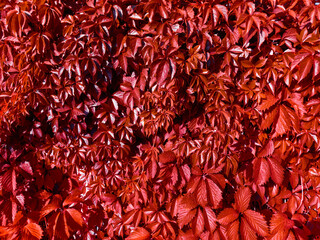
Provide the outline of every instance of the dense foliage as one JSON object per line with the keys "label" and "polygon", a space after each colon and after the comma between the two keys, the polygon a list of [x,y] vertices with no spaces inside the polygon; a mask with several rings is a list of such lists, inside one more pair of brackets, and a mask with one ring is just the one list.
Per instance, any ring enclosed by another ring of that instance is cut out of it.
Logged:
{"label": "dense foliage", "polygon": [[199,1],[167,0],[2,0],[0,7],[0,239],[121,239],[136,240],[159,239],[273,239],[314,239],[320,236],[320,127],[320,8],[316,2],[309,0],[261,0],[251,1],[229,0],[207,0]]}

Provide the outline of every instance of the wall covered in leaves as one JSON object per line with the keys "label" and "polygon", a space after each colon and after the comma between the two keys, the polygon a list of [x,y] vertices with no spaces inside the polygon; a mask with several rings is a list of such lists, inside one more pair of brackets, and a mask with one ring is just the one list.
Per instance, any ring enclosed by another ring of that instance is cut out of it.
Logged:
{"label": "wall covered in leaves", "polygon": [[166,240],[255,239],[290,240],[315,239],[320,237],[320,41],[320,9],[317,2],[309,0],[282,0],[230,1],[140,0],[2,0],[0,7],[0,239],[41,240],[91,239]]}

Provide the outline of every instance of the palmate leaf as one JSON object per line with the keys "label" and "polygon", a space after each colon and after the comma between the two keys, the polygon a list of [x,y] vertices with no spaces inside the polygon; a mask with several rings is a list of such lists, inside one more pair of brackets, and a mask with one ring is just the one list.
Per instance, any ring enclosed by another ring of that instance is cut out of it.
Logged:
{"label": "palmate leaf", "polygon": [[[308,228],[312,230],[318,226],[313,224],[318,219],[319,198],[317,190],[320,180],[318,157],[320,148],[319,132],[320,40],[320,7],[312,0],[222,1],[104,1],[98,0],[76,1],[13,1],[1,1],[0,46],[0,238],[9,239],[113,239],[185,239],[189,240],[234,239],[316,239],[319,234],[314,230],[309,237]],[[268,236],[267,220],[271,231]]]}

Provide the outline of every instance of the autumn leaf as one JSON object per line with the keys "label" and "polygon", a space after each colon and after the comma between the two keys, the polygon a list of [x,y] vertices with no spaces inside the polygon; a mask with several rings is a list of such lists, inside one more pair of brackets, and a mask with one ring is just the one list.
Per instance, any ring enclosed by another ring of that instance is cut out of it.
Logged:
{"label": "autumn leaf", "polygon": [[252,210],[247,210],[244,212],[244,216],[248,223],[251,227],[258,235],[263,236],[267,236],[268,232],[268,228],[267,223],[264,218],[261,214]]}
{"label": "autumn leaf", "polygon": [[42,238],[43,234],[43,232],[41,228],[38,224],[34,223],[28,223],[25,227],[24,225],[23,231],[25,231],[26,235],[27,235],[31,238],[29,239],[36,239],[40,240]]}
{"label": "autumn leaf", "polygon": [[141,227],[138,227],[134,229],[126,239],[131,240],[145,240],[150,239],[150,234],[146,229]]}
{"label": "autumn leaf", "polygon": [[223,225],[227,225],[234,221],[238,218],[239,215],[240,214],[233,209],[231,208],[227,208],[223,210],[218,216],[218,222]]}
{"label": "autumn leaf", "polygon": [[243,212],[247,209],[248,209],[251,198],[251,192],[249,188],[247,187],[243,187],[238,190],[235,195],[235,204],[236,208],[239,212]]}
{"label": "autumn leaf", "polygon": [[174,162],[176,158],[175,154],[171,151],[166,151],[164,152],[159,155],[159,162],[163,163],[164,164]]}

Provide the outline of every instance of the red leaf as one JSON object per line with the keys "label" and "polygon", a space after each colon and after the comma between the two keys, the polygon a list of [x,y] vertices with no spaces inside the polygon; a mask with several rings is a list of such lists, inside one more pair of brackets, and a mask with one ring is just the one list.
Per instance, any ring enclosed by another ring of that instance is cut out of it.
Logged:
{"label": "red leaf", "polygon": [[227,208],[223,210],[218,216],[218,222],[221,224],[226,226],[227,225],[234,221],[239,217],[239,213],[237,213],[234,209],[230,208]]}
{"label": "red leaf", "polygon": [[79,190],[74,190],[72,193],[67,196],[63,203],[63,207],[68,206],[66,205],[76,204],[80,202],[81,202],[81,198],[80,197],[81,191]]}
{"label": "red leaf", "polygon": [[164,82],[168,76],[170,68],[169,63],[166,61],[162,61],[159,66],[157,70],[157,74],[158,84],[159,85],[161,86]]}
{"label": "red leaf", "polygon": [[244,239],[252,240],[256,240],[257,238],[256,234],[255,233],[245,218],[242,218],[241,221],[240,229],[241,237]]}
{"label": "red leaf", "polygon": [[195,225],[193,229],[194,229],[194,232],[196,236],[198,236],[203,232],[205,223],[204,221],[204,217],[202,211],[199,209],[198,209],[196,217],[194,219],[194,223]]}
{"label": "red leaf", "polygon": [[281,161],[274,158],[268,158],[268,160],[270,168],[271,178],[276,184],[281,185],[282,181],[283,181],[284,171],[284,170],[279,161]]}
{"label": "red leaf", "polygon": [[29,223],[25,226],[24,227],[24,231],[28,232],[28,233],[36,239],[39,239],[40,240],[43,234],[43,232],[41,228],[38,224],[34,223]]}
{"label": "red leaf", "polygon": [[216,228],[217,224],[216,226],[216,221],[217,221],[215,213],[214,213],[210,207],[204,207],[204,212],[203,210],[204,215],[205,225],[206,229],[210,231],[211,232],[213,232]]}
{"label": "red leaf", "polygon": [[235,221],[229,225],[227,229],[227,231],[228,239],[237,240],[239,240],[239,221]]}
{"label": "red leaf", "polygon": [[78,210],[70,208],[69,208],[65,210],[66,215],[67,223],[71,228],[72,229],[77,229],[77,228],[82,226],[83,222],[82,216],[80,212]]}
{"label": "red leaf", "polygon": [[262,119],[261,128],[263,130],[269,128],[271,125],[275,120],[277,116],[278,112],[278,108],[273,109],[271,112],[265,114],[263,121]]}
{"label": "red leaf", "polygon": [[70,236],[70,234],[68,226],[66,219],[65,214],[62,213],[64,212],[61,212],[57,214],[58,216],[56,219],[55,226],[54,224],[53,230],[54,228],[53,234],[58,237],[64,239],[68,239]]}
{"label": "red leaf", "polygon": [[14,169],[10,169],[5,172],[2,178],[2,184],[4,188],[5,189],[10,192],[14,192],[16,189],[16,174]]}
{"label": "red leaf", "polygon": [[300,73],[299,81],[302,81],[311,71],[311,69],[313,65],[313,61],[312,56],[309,56],[305,58],[299,63],[299,75]]}
{"label": "red leaf", "polygon": [[228,10],[225,6],[218,4],[216,5],[215,6],[215,7],[224,18],[227,23],[228,21]]}
{"label": "red leaf", "polygon": [[260,157],[266,157],[272,155],[274,151],[274,145],[272,140],[270,140],[259,152],[257,156]]}
{"label": "red leaf", "polygon": [[164,164],[171,163],[175,161],[176,160],[176,156],[175,156],[174,152],[170,151],[166,151],[162,153],[159,156],[159,162],[160,162]]}
{"label": "red leaf", "polygon": [[178,218],[178,222],[180,227],[182,227],[190,222],[195,216],[197,210],[194,208],[196,208],[198,204],[197,204],[196,200],[192,194],[187,194],[189,195],[184,196],[179,205]]}
{"label": "red leaf", "polygon": [[200,180],[200,182],[196,190],[196,194],[198,203],[203,206],[207,205],[208,201],[207,196],[207,189],[206,184],[204,180]]}
{"label": "red leaf", "polygon": [[251,198],[251,192],[249,188],[247,187],[242,187],[236,192],[235,196],[235,200],[236,208],[239,212],[243,212],[247,209],[248,209]]}
{"label": "red leaf", "polygon": [[263,100],[261,104],[257,107],[257,109],[263,111],[267,110],[271,107],[275,105],[278,101],[279,99],[274,96],[273,94],[267,93],[266,94],[266,100]]}
{"label": "red leaf", "polygon": [[256,158],[253,162],[253,177],[256,184],[261,185],[262,185],[266,183],[270,177],[270,170],[268,161],[263,158]]}
{"label": "red leaf", "polygon": [[222,191],[215,182],[210,179],[206,179],[208,195],[209,195],[210,202],[215,208],[218,207],[218,206],[222,199]]}
{"label": "red leaf", "polygon": [[145,240],[150,239],[151,235],[146,229],[141,227],[138,227],[134,229],[126,239],[129,240]]}
{"label": "red leaf", "polygon": [[245,218],[248,222],[253,230],[258,234],[263,237],[268,235],[268,228],[267,223],[264,218],[261,214],[252,210],[247,210],[244,212],[244,216]]}
{"label": "red leaf", "polygon": [[126,72],[127,72],[128,67],[128,63],[127,58],[125,54],[120,54],[118,60],[119,58],[119,63],[122,69]]}
{"label": "red leaf", "polygon": [[284,134],[289,130],[290,130],[291,124],[290,117],[284,106],[280,106],[279,111],[279,116],[276,124],[275,131],[275,136],[283,135]]}
{"label": "red leaf", "polygon": [[57,210],[61,206],[61,202],[62,200],[60,195],[55,195],[53,199],[50,204],[47,205],[42,208],[41,213],[41,217],[45,217],[46,216],[52,212]]}
{"label": "red leaf", "polygon": [[29,162],[26,161],[26,162],[21,163],[19,166],[20,168],[31,175],[33,174],[33,171],[31,166]]}
{"label": "red leaf", "polygon": [[[281,213],[277,213],[273,214],[271,219],[270,222],[270,230],[271,234],[284,233],[288,234],[288,230],[292,228],[294,225],[293,221],[289,219],[288,218],[285,214]],[[281,234],[282,236],[286,234]]]}

